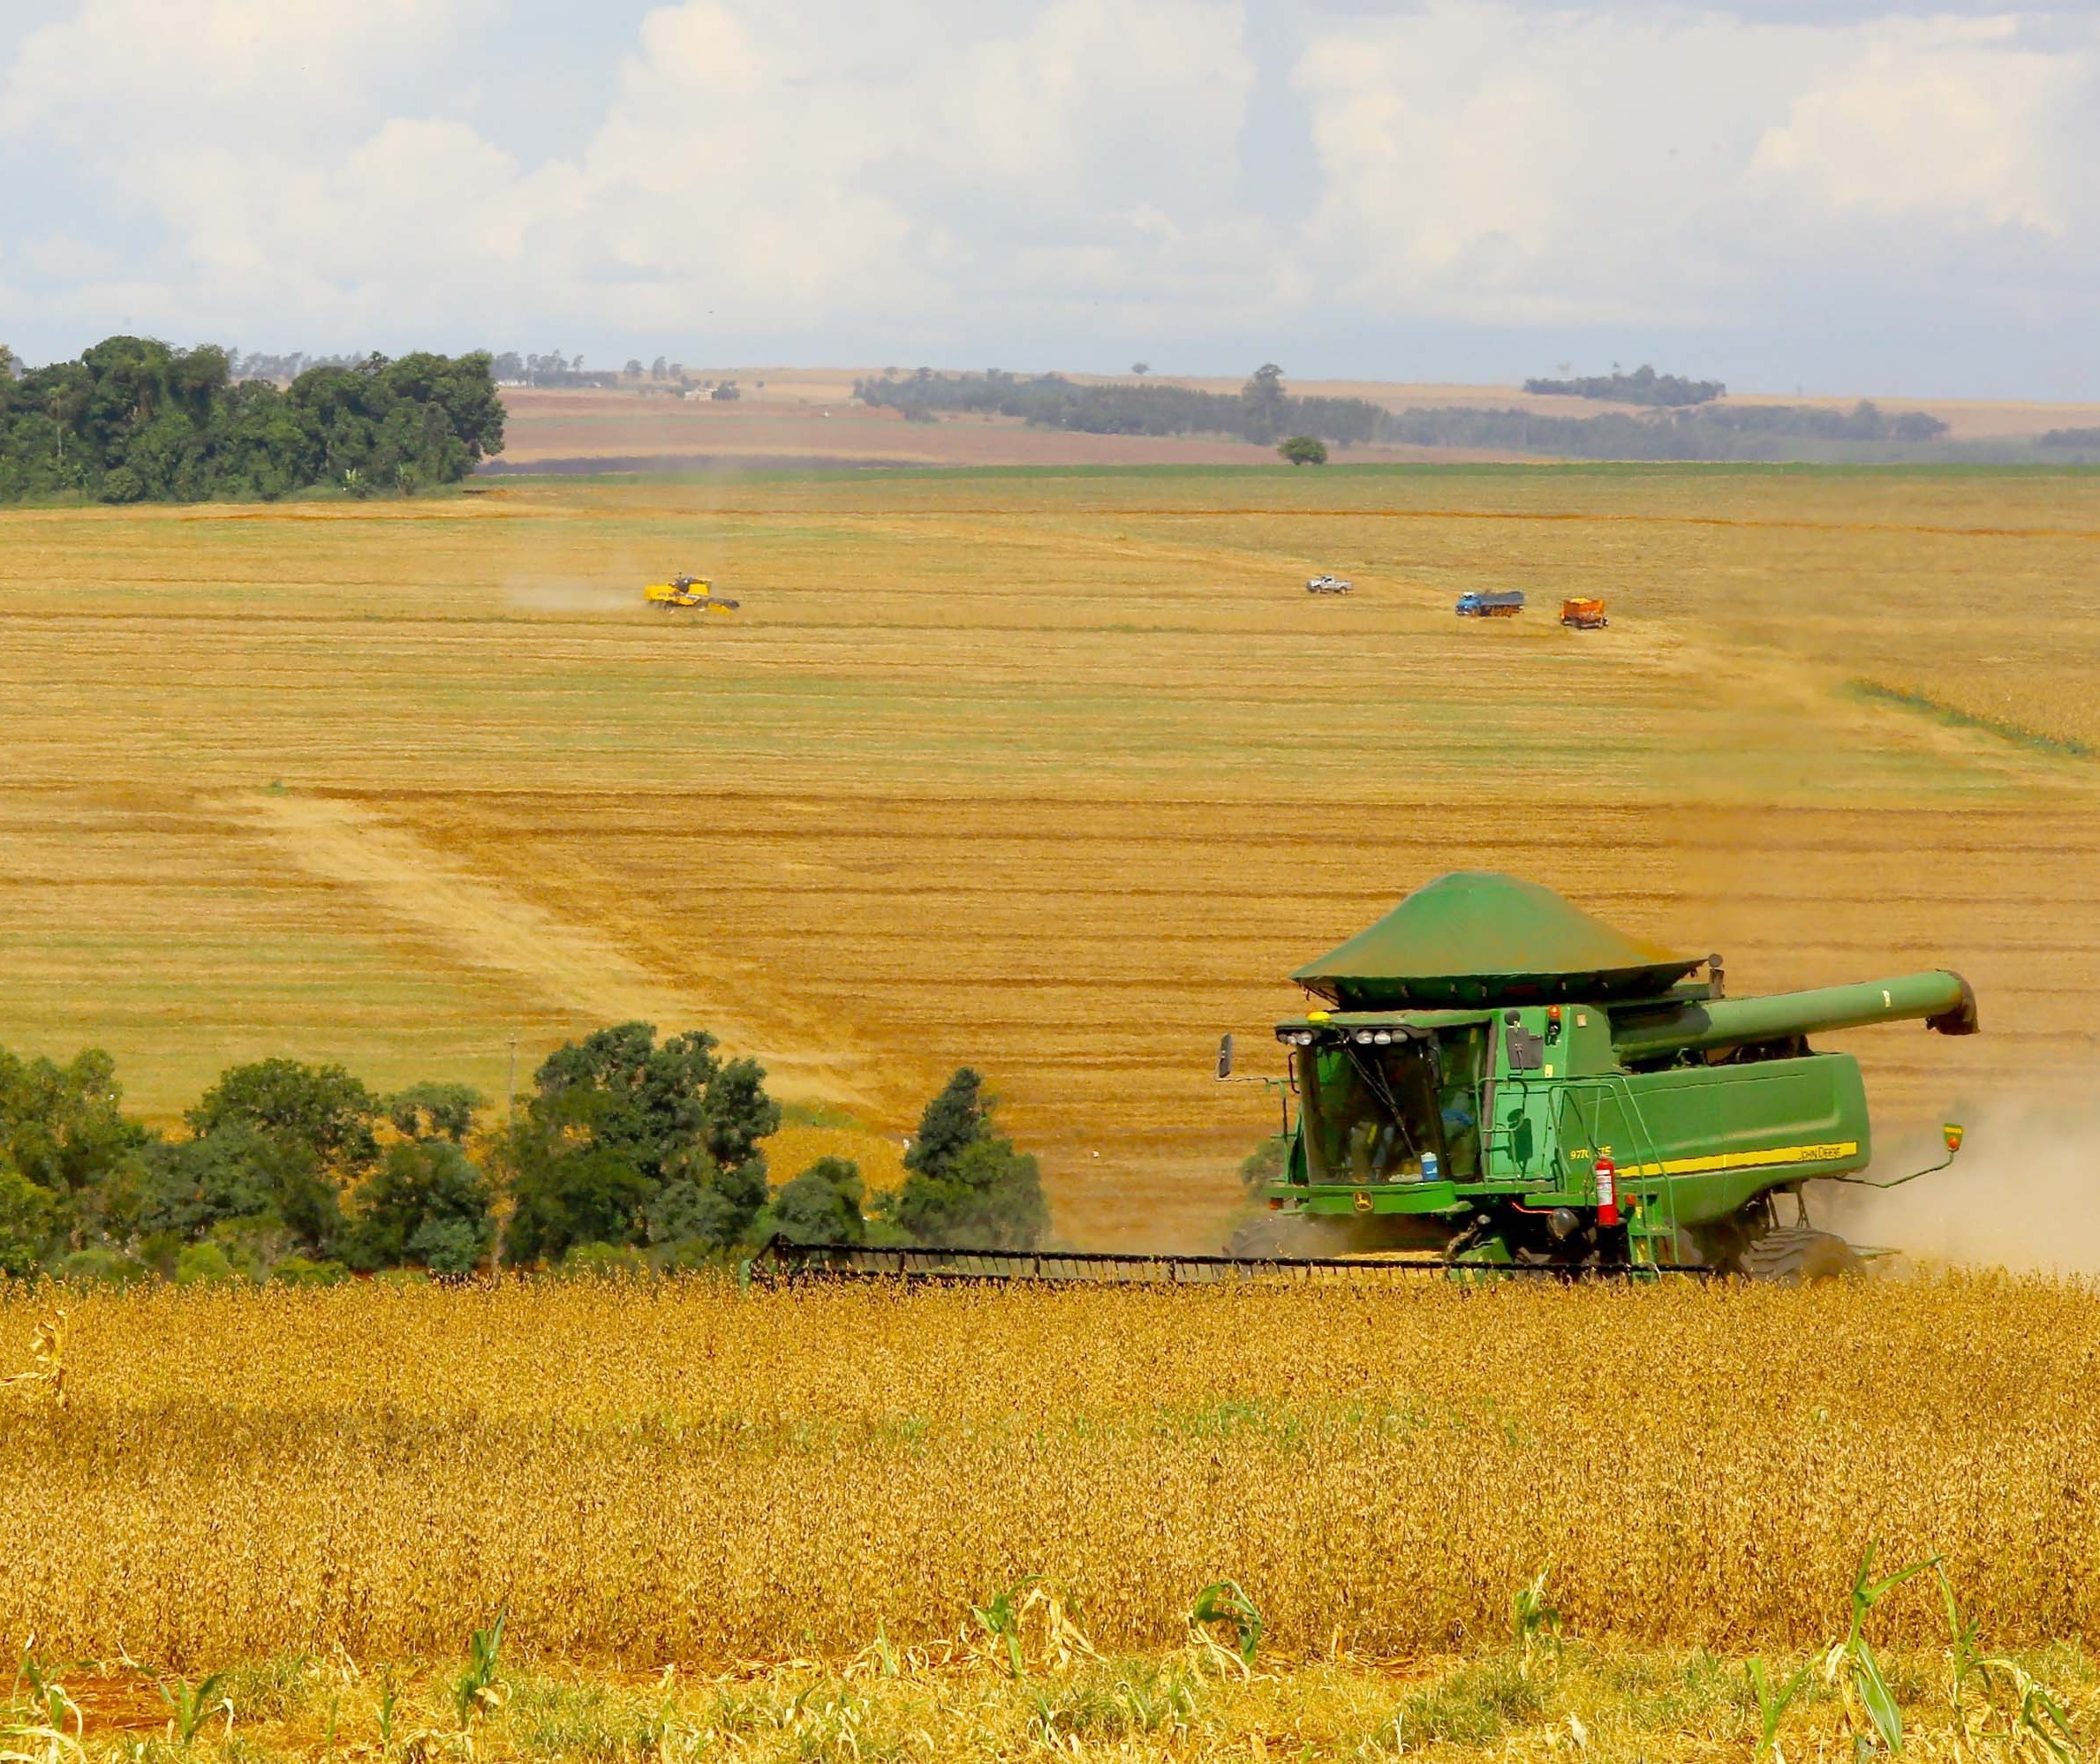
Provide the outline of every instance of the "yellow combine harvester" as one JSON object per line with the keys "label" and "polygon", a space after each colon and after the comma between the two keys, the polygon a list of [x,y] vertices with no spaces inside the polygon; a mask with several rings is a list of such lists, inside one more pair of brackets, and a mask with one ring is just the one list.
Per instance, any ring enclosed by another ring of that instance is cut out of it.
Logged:
{"label": "yellow combine harvester", "polygon": [[736,599],[714,594],[710,581],[681,573],[668,583],[650,584],[645,588],[645,599],[649,604],[664,609],[695,608],[725,612],[736,609],[739,604]]}

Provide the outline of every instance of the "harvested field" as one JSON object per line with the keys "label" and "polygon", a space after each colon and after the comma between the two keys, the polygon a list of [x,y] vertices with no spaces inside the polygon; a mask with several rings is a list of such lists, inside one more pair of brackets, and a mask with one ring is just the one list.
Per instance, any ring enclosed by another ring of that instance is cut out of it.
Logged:
{"label": "harvested field", "polygon": [[[1726,954],[1735,990],[1771,990],[1951,962],[1975,982],[1988,1032],[1964,1044],[1892,1029],[1855,1036],[1888,1146],[1957,1111],[2083,1081],[2096,1048],[2086,999],[2100,983],[2100,772],[2075,750],[2100,746],[2100,498],[2086,473],[1485,469],[911,474],[599,484],[519,481],[457,500],[253,508],[14,512],[0,517],[0,1042],[35,1052],[110,1046],[140,1108],[170,1118],[230,1060],[280,1052],[344,1060],[376,1083],[457,1076],[501,1096],[515,1036],[521,1072],[560,1037],[626,1014],[706,1026],[765,1056],[784,1096],[858,1120],[878,1163],[955,1064],[987,1070],[1022,1142],[1041,1151],[1064,1234],[1097,1244],[1212,1242],[1266,1105],[1207,1076],[1217,1033],[1261,1031],[1295,997],[1281,975],[1442,870],[1487,865],[1531,874],[1635,931]],[[707,571],[745,605],[736,619],[664,616],[638,604],[639,583],[676,566]],[[1529,589],[1533,613],[1487,629],[1449,614],[1459,592]],[[1563,592],[1605,595],[1613,629],[1578,636],[1543,617]],[[1311,601],[1299,584],[1320,569],[1354,576],[1352,599]]]}

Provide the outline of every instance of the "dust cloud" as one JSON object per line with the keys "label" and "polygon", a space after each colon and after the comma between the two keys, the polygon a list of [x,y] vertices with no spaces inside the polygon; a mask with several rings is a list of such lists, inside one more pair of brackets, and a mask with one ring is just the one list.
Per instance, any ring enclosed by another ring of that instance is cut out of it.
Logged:
{"label": "dust cloud", "polygon": [[[1891,1190],[1845,1187],[1810,1190],[1812,1208],[1821,1200],[1817,1220],[1856,1242],[1892,1248],[1915,1260],[1999,1267],[2012,1270],[2100,1276],[2100,1106],[2006,1103],[1970,1113],[1962,1150],[1951,1168]],[[1884,1179],[1938,1162],[1945,1151],[1936,1140],[1905,1138],[1877,1150],[1876,1175]]]}
{"label": "dust cloud", "polygon": [[521,610],[607,615],[631,611],[639,599],[641,577],[631,584],[619,584],[561,578],[515,578],[505,581],[503,592],[506,603]]}

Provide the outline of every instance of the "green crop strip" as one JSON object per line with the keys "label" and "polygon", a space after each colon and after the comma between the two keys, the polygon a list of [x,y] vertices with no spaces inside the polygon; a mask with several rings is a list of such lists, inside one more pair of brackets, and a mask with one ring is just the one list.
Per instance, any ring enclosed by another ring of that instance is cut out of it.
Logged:
{"label": "green crop strip", "polygon": [[1850,681],[1849,689],[1855,696],[1870,702],[1891,705],[1934,717],[1947,726],[1982,732],[2024,747],[2081,758],[2095,758],[2095,748],[2074,739],[2055,736],[2018,723],[1973,713],[1926,695],[1865,680]]}

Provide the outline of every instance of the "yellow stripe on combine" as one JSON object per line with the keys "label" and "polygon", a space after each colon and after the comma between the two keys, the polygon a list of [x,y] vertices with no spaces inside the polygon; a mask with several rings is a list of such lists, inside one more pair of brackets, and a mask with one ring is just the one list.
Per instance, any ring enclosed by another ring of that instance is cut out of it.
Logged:
{"label": "yellow stripe on combine", "polygon": [[1784,1165],[1838,1162],[1856,1156],[1860,1149],[1857,1141],[1787,1147],[1758,1151],[1720,1154],[1685,1159],[1628,1165],[1620,1172],[1620,1176],[1682,1175]]}

